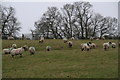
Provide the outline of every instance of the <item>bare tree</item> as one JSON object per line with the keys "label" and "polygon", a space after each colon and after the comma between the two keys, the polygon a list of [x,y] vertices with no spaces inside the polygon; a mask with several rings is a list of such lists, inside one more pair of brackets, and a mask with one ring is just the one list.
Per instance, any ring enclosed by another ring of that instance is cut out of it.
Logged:
{"label": "bare tree", "polygon": [[7,7],[9,8],[5,7],[4,8],[1,4],[0,9],[1,7],[0,14],[2,15],[0,21],[0,22],[2,25],[1,24],[2,35],[4,35],[8,34],[9,36],[13,35],[12,36],[17,34],[18,32],[19,30],[20,32],[21,27],[18,27],[20,24],[15,16],[15,11],[13,7]]}
{"label": "bare tree", "polygon": [[48,7],[48,9],[43,15],[41,19],[42,20],[40,20],[36,22],[35,23],[36,29],[40,31],[38,32],[42,32],[44,34],[46,31],[47,33],[46,32],[47,35],[47,39],[50,34],[53,35],[54,38],[58,38],[58,37],[62,38],[61,34],[59,32],[59,28],[60,24],[59,26],[61,20],[60,19],[61,15],[59,11],[56,7]]}
{"label": "bare tree", "polygon": [[103,18],[103,16],[101,16],[101,15],[97,13],[98,14],[94,14],[91,20],[92,22],[92,29],[93,31],[91,36],[93,37],[97,36],[96,33],[97,35],[98,29],[98,28]]}
{"label": "bare tree", "polygon": [[73,20],[75,20],[74,17],[74,5],[70,4],[66,4],[62,7],[64,8],[61,8],[63,15],[64,24],[63,22],[65,29],[65,30],[67,34],[67,36],[65,37],[71,38],[69,37],[73,37],[73,25],[75,21]]}
{"label": "bare tree", "polygon": [[91,12],[91,8],[93,6],[88,2],[75,2],[74,4],[76,11],[75,9],[76,13],[76,17],[79,19],[77,19],[81,29],[81,38],[84,38],[84,33],[85,35],[86,39],[88,36],[88,27],[90,26],[91,22],[92,21],[90,21],[92,16]]}

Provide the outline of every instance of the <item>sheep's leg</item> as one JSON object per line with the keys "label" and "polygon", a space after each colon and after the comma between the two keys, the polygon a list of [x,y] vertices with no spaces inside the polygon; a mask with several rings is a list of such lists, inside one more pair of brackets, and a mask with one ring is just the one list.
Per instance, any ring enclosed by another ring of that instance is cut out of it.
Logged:
{"label": "sheep's leg", "polygon": [[12,58],[14,58],[14,55],[12,55]]}
{"label": "sheep's leg", "polygon": [[20,57],[22,57],[22,54],[20,54]]}
{"label": "sheep's leg", "polygon": [[81,48],[82,51],[85,49]]}

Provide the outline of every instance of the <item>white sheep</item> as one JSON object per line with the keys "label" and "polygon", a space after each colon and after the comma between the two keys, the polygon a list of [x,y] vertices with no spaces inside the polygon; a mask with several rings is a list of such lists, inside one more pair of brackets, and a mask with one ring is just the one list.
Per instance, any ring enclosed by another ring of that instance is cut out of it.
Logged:
{"label": "white sheep", "polygon": [[12,48],[16,49],[17,47],[17,45],[16,44],[12,44]]}
{"label": "white sheep", "polygon": [[90,37],[91,42],[94,38],[92,37]]}
{"label": "white sheep", "polygon": [[110,42],[106,42],[108,43],[103,43],[103,48],[104,50],[108,50],[109,48],[112,43]]}
{"label": "white sheep", "polygon": [[81,44],[81,49],[82,51],[85,50],[89,51],[90,50],[89,43],[85,43]]}
{"label": "white sheep", "polygon": [[10,53],[13,48],[9,48],[7,49],[3,49],[3,54],[10,54]]}
{"label": "white sheep", "polygon": [[111,45],[113,49],[114,48],[116,47],[116,43],[112,43]]}
{"label": "white sheep", "polygon": [[66,43],[67,42],[67,38],[63,38],[64,43]]}
{"label": "white sheep", "polygon": [[71,40],[74,40],[76,38],[72,37],[71,36]]}
{"label": "white sheep", "polygon": [[14,57],[16,55],[20,55],[21,58],[22,56],[22,55],[25,49],[24,47],[20,47],[22,48],[12,49],[11,52],[11,56]]}
{"label": "white sheep", "polygon": [[44,37],[41,37],[40,41],[39,39],[39,43],[43,43],[44,41]]}
{"label": "white sheep", "polygon": [[35,47],[29,47],[29,49],[30,55],[35,54]]}
{"label": "white sheep", "polygon": [[28,50],[28,46],[26,45],[23,46],[23,47],[26,52]]}
{"label": "white sheep", "polygon": [[50,51],[51,50],[51,46],[46,46],[46,51]]}
{"label": "white sheep", "polygon": [[89,45],[90,49],[95,49],[96,48],[96,44],[94,43],[89,42]]}
{"label": "white sheep", "polygon": [[9,37],[6,39],[10,40],[14,40],[14,37]]}
{"label": "white sheep", "polygon": [[68,41],[68,46],[71,48],[73,44],[72,41]]}

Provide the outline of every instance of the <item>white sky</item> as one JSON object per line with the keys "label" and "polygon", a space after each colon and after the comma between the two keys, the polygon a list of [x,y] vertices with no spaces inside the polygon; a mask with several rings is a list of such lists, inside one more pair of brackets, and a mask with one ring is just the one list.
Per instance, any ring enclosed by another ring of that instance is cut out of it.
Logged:
{"label": "white sky", "polygon": [[[55,6],[59,8],[61,8],[64,4],[69,3],[71,2],[5,2],[3,3],[2,4],[2,5],[7,6],[11,6],[15,8],[16,12],[16,16],[21,24],[20,26],[22,27],[20,34],[21,33],[30,33],[30,29],[34,29],[34,22],[38,20],[47,9],[49,7]],[[102,14],[100,15],[107,16],[116,17],[117,19],[118,15],[118,3],[116,2],[90,2],[93,6],[94,13],[95,12]]]}

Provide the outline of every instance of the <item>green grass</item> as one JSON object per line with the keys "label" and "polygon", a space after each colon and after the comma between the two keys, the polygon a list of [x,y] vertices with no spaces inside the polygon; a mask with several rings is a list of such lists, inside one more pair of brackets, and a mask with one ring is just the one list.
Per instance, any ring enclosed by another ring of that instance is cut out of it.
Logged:
{"label": "green grass", "polygon": [[[45,40],[45,42],[40,44],[39,44],[37,40],[3,40],[2,45],[3,48],[6,48],[10,46],[14,43],[15,43],[20,47],[24,45],[32,46],[36,47],[36,54],[34,55],[30,55],[28,51],[27,51],[23,53],[23,57],[21,59],[19,56],[15,56],[15,58],[12,58],[9,54],[7,55],[2,54],[2,62],[3,75],[2,73],[3,78],[117,78],[118,76],[118,46],[114,49],[110,48],[108,51],[104,51],[102,47],[102,44],[105,42],[111,41],[117,43],[117,40],[94,40],[93,42],[97,44],[97,48],[89,51],[81,51],[80,46],[80,44],[84,42],[88,42],[90,40],[73,40],[73,47],[71,48],[67,47],[69,46],[61,40]],[[52,47],[52,50],[48,52],[44,50],[46,49],[44,48],[48,45]]]}

